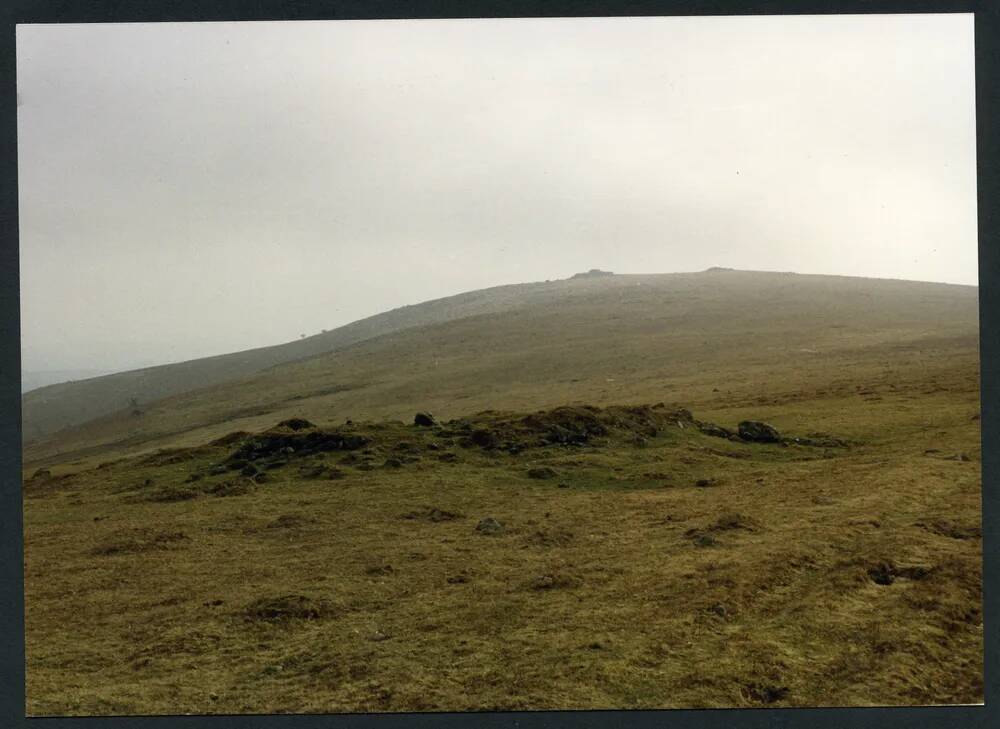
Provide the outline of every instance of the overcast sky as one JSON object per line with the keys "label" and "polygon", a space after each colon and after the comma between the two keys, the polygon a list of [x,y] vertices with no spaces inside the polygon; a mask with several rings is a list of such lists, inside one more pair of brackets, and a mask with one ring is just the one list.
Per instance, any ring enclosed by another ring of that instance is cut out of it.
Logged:
{"label": "overcast sky", "polygon": [[596,266],[622,273],[691,271],[713,266],[973,283],[977,282],[973,15],[869,16],[142,24],[19,26],[17,36],[23,368],[27,370],[125,369],[279,343],[395,307],[493,285],[559,278]]}

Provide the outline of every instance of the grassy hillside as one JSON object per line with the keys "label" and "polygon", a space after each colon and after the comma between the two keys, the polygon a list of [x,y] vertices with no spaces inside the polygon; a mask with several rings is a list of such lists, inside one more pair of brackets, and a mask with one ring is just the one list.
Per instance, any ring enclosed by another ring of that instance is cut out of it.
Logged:
{"label": "grassy hillside", "polygon": [[950,379],[937,372],[841,393],[748,408],[741,398],[719,414],[719,425],[731,428],[749,412],[780,424],[787,437],[811,436],[814,444],[753,443],[710,436],[670,408],[569,409],[532,415],[488,413],[431,429],[392,423],[358,423],[341,429],[283,429],[126,460],[67,476],[40,474],[25,484],[28,708],[32,715],[878,705],[978,702],[983,698],[979,446],[972,361]]}
{"label": "grassy hillside", "polygon": [[[341,349],[149,403],[142,416],[114,413],[28,444],[24,494],[28,714],[242,713],[884,705],[975,703],[983,700],[982,548],[977,295],[970,286],[714,270],[699,274],[588,278],[519,287],[504,314],[490,310],[365,338]],[[739,437],[739,422],[765,420],[781,433],[773,443]],[[436,425],[414,425],[417,410],[432,411]]]}
{"label": "grassy hillside", "polygon": [[[763,391],[801,398],[801,393],[894,378],[899,358],[916,357],[925,368],[946,367],[957,351],[973,356],[978,347],[977,294],[974,287],[869,279],[728,271],[691,274],[600,277],[494,289],[428,305],[453,319],[372,336],[329,353],[286,364],[233,381],[144,404],[141,417],[125,410],[25,445],[28,466],[75,459],[94,459],[110,452],[198,442],[237,428],[254,429],[306,411],[326,424],[350,418],[407,418],[416,409],[431,409],[447,417],[486,408],[528,409],[574,402],[604,403],[674,399],[709,409],[720,396],[752,399]],[[430,309],[413,319],[432,318]],[[480,311],[457,318],[457,311]],[[346,341],[347,333],[330,332]]]}
{"label": "grassy hillside", "polygon": [[520,305],[525,297],[531,295],[533,286],[528,284],[499,287],[426,302],[416,306],[406,306],[352,323],[334,330],[284,344],[42,387],[25,394],[22,401],[22,416],[24,439],[30,441],[116,411],[130,412],[130,398],[136,398],[142,407],[153,400],[234,380],[280,364],[340,349],[363,340],[414,326],[444,322],[486,311],[499,312]]}

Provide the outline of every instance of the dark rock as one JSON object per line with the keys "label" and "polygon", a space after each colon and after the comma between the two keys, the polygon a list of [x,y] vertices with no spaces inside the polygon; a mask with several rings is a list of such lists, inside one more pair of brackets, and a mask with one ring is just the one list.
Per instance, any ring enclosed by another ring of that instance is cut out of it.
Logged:
{"label": "dark rock", "polygon": [[289,456],[294,455],[303,456],[332,451],[350,451],[362,448],[370,443],[370,439],[364,436],[339,430],[311,430],[306,433],[273,431],[255,436],[247,441],[229,457],[230,465],[234,467],[236,463],[243,463],[280,455]]}
{"label": "dark rock", "polygon": [[485,449],[490,449],[498,447],[500,442],[496,434],[492,431],[488,429],[476,429],[471,433],[470,438],[473,444],[477,445]]}
{"label": "dark rock", "polygon": [[697,422],[695,426],[703,433],[715,437],[731,439],[736,437],[734,433],[728,429],[709,422]]}
{"label": "dark rock", "polygon": [[399,459],[393,458],[389,458],[385,460],[383,465],[387,468],[401,468],[403,464]]}
{"label": "dark rock", "polygon": [[300,418],[291,418],[278,423],[276,427],[281,428],[286,428],[294,431],[298,431],[316,427],[314,424],[307,420]]}
{"label": "dark rock", "polygon": [[482,534],[491,535],[500,533],[505,530],[502,523],[491,517],[487,517],[479,521],[476,527],[476,531]]}
{"label": "dark rock", "polygon": [[417,413],[414,418],[414,425],[424,427],[431,427],[437,424],[432,414],[422,411]]}
{"label": "dark rock", "polygon": [[780,434],[772,425],[758,421],[751,421],[747,420],[739,423],[738,427],[739,437],[748,441],[765,443],[780,442],[781,438]]}
{"label": "dark rock", "polygon": [[745,689],[747,696],[751,699],[760,703],[771,704],[781,700],[786,697],[789,692],[788,687],[757,684],[749,684]]}
{"label": "dark rock", "polygon": [[871,580],[877,584],[882,585],[889,585],[893,583],[895,579],[894,569],[889,563],[883,562],[868,569],[868,574]]}

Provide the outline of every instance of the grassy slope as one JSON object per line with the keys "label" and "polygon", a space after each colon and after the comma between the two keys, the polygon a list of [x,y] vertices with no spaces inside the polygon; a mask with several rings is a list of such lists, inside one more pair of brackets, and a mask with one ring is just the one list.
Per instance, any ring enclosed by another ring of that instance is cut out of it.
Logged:
{"label": "grassy slope", "polygon": [[[164,401],[141,418],[98,422],[36,452],[56,462],[54,477],[28,481],[25,490],[26,588],[29,713],[258,712],[908,704],[980,701],[982,694],[979,396],[974,289],[917,284],[738,273],[573,282],[542,306],[384,337],[223,387]],[[375,440],[362,460],[344,464],[341,453],[296,458],[244,492],[234,471],[187,481],[225,459],[237,445],[203,447],[209,439],[238,428],[264,429],[289,414],[332,425],[352,418],[409,418],[418,406],[451,418],[489,408],[529,411],[569,402],[660,402],[687,404],[699,417],[730,426],[747,417],[764,419],[793,435],[822,431],[855,443],[848,449],[734,443],[670,425],[641,445],[624,433],[585,446],[532,448],[515,455],[461,447],[455,438],[394,422],[355,426]],[[326,610],[318,619],[259,620],[246,615],[255,601],[297,594]],[[905,574],[888,585],[875,584],[868,572],[887,561]],[[322,463],[341,469],[339,480],[308,478],[301,467]],[[199,446],[171,456],[128,456],[167,444]],[[504,533],[484,537],[474,527],[486,515],[504,522]],[[406,519],[431,507],[457,514],[452,520]],[[545,464],[558,472],[550,481],[527,478],[527,470]],[[354,389],[290,399],[341,384]],[[225,423],[228,413],[261,410]],[[133,446],[113,445],[136,432]],[[186,492],[195,499],[159,501]]]}
{"label": "grassy slope", "polygon": [[343,348],[363,340],[411,327],[444,322],[486,311],[497,312],[520,306],[530,294],[533,284],[522,284],[471,292],[400,308],[357,321],[334,330],[284,344],[42,387],[25,394],[22,404],[23,433],[26,441],[43,438],[63,429],[121,410],[129,411],[129,398],[136,397],[142,405],[161,398],[242,378],[271,367]]}
{"label": "grassy slope", "polygon": [[[673,399],[711,408],[714,387],[749,397],[760,391],[792,393],[839,384],[850,387],[868,377],[890,376],[898,361],[911,357],[927,362],[975,351],[978,344],[976,288],[882,280],[740,272],[618,277],[505,287],[505,294],[518,293],[505,312],[473,315],[442,324],[416,327],[368,339],[333,353],[274,368],[254,376],[150,403],[140,418],[123,411],[26,445],[25,456],[29,466],[76,458],[100,459],[104,453],[169,444],[196,443],[236,428],[259,429],[283,417],[307,411],[323,422],[339,422],[346,418],[404,418],[425,407],[447,417],[490,407],[529,409],[575,401],[600,403]],[[838,378],[834,369],[849,365],[854,369]],[[503,308],[490,292],[489,306]]]}

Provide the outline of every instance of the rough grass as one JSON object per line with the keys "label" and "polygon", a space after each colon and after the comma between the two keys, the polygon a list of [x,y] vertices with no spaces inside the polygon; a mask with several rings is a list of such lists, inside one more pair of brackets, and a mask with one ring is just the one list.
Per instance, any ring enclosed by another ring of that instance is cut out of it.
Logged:
{"label": "rough grass", "polygon": [[[919,357],[886,349],[820,364],[755,371],[756,384],[704,372],[690,406],[697,417],[732,429],[744,418],[764,419],[789,436],[843,439],[850,447],[754,444],[714,437],[668,417],[673,409],[590,411],[594,421],[496,400],[511,413],[483,413],[430,429],[385,421],[348,426],[370,441],[352,448],[314,435],[311,442],[341,445],[306,453],[244,447],[261,433],[213,434],[178,450],[129,459],[103,453],[104,466],[60,464],[25,482],[27,693],[29,714],[120,714],[885,705],[979,702],[983,697],[978,374],[974,349],[942,344]],[[303,406],[294,413],[330,431],[331,413]],[[549,433],[587,432],[585,440],[543,442]],[[475,528],[487,516],[503,524],[495,534]],[[639,403],[672,399],[650,387]],[[283,430],[282,438],[305,438],[314,429]],[[340,478],[316,477],[333,468]]]}

